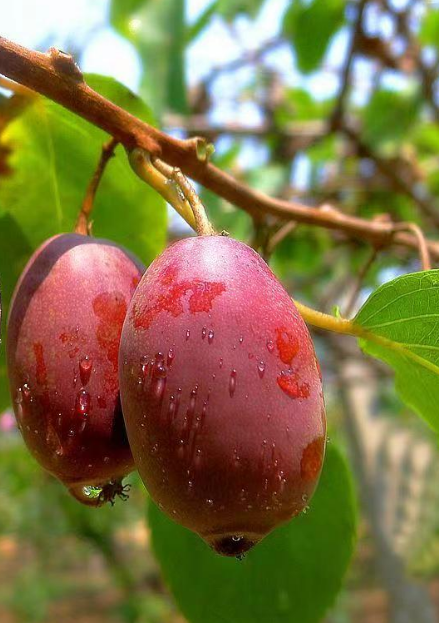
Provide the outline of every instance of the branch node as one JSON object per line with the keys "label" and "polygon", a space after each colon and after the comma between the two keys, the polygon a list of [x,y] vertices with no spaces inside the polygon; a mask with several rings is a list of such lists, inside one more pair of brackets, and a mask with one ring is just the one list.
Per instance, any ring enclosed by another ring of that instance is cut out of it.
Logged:
{"label": "branch node", "polygon": [[73,58],[73,56],[58,49],[51,46],[47,52],[53,67],[57,72],[62,74],[78,83],[84,82],[83,74]]}

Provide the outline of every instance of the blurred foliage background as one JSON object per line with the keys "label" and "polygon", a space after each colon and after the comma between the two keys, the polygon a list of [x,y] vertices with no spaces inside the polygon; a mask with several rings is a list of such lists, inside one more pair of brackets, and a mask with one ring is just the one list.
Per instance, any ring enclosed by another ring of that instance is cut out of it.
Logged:
{"label": "blurred foliage background", "polygon": [[[439,223],[439,9],[436,2],[411,0],[103,0],[62,3],[0,0],[1,34],[41,50],[53,44],[73,53],[84,70],[117,78],[125,87],[101,76],[87,78],[92,86],[129,110],[178,137],[203,135],[215,144],[214,162],[251,186],[274,196],[316,206],[333,205],[347,214],[417,223],[432,238],[437,238]],[[313,333],[324,373],[331,442],[343,447],[356,479],[361,506],[359,545],[343,588],[327,619],[328,623],[432,623],[439,620],[439,507],[437,438],[396,397],[390,372],[385,366],[363,357],[350,339]],[[143,488],[136,476],[128,477],[133,486],[130,501],[97,511],[81,507],[29,457],[10,414],[4,360],[0,368],[0,394],[4,413],[0,418],[0,617],[1,623],[183,622],[165,585],[150,548]],[[20,271],[35,246],[57,231],[71,229],[105,135],[41,99],[29,105],[27,94],[0,92],[0,271],[5,309]],[[199,189],[216,228],[257,246],[295,297],[327,312],[336,307],[350,316],[373,289],[394,276],[418,269],[417,255],[401,249],[376,249],[338,233],[302,225],[284,225],[269,217],[255,226],[248,215],[210,193]],[[95,233],[124,243],[148,263],[169,241],[189,234],[183,223],[128,171],[120,148],[99,191],[95,212]],[[145,103],[133,97],[127,87],[139,95]]]}

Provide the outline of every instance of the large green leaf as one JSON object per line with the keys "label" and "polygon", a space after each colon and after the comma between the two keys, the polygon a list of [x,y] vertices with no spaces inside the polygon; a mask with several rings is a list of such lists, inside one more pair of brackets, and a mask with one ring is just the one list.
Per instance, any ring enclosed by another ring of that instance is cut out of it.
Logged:
{"label": "large green leaf", "polygon": [[[12,214],[33,248],[39,245],[44,239],[59,232],[72,230],[88,183],[98,162],[102,145],[109,138],[105,133],[49,100],[38,98],[21,115],[9,124],[2,136],[2,144],[12,149],[8,162],[13,174],[3,178],[0,188],[0,207]],[[163,200],[132,173],[123,150],[120,146],[114,158],[110,161],[97,194],[93,217],[95,235],[109,238],[128,247],[146,262],[150,262],[162,248],[165,242],[166,212]],[[111,79],[97,76],[87,76],[88,83],[98,91],[145,121],[152,122],[150,110],[127,89]]]}
{"label": "large green leaf", "polygon": [[396,388],[404,402],[420,414],[432,426],[435,431],[439,432],[439,269],[400,276],[377,289],[364,304],[355,319],[355,324],[367,331],[361,340],[361,345],[366,352],[388,363],[396,371]]}
{"label": "large green leaf", "polygon": [[[3,329],[5,324],[10,298],[19,274],[30,255],[46,238],[61,232],[72,231],[87,186],[99,159],[102,145],[109,138],[105,133],[48,100],[38,97],[7,125],[0,138],[0,149],[6,147],[8,171],[0,179],[0,274],[3,304]],[[97,193],[93,216],[93,231],[96,236],[108,238],[127,247],[138,255],[145,263],[149,263],[164,247],[166,236],[166,208],[162,198],[139,180],[130,169],[123,149],[118,147],[115,158],[110,161]],[[127,89],[111,79],[88,75],[87,80],[96,90],[142,119],[152,123],[150,110]],[[0,354],[0,411],[8,405],[9,399],[5,374],[4,347]]]}
{"label": "large green leaf", "polygon": [[151,105],[155,113],[160,115],[164,110],[173,110],[184,114],[187,110],[184,53],[186,41],[185,12],[185,0],[123,0],[111,0],[111,22],[115,28],[135,45],[142,59],[144,71],[142,82],[142,94]]}
{"label": "large green leaf", "polygon": [[273,532],[241,561],[223,558],[212,552],[198,536],[170,520],[151,502],[149,513],[153,547],[161,565],[165,578],[184,616],[192,623],[318,623],[334,599],[339,589],[354,547],[356,516],[355,503],[349,472],[345,463],[334,447],[329,447],[320,483],[308,513],[300,516]]}
{"label": "large green leaf", "polygon": [[9,303],[17,280],[28,258],[33,250],[22,229],[11,214],[5,213],[0,216],[0,277],[2,308],[2,344],[0,348],[0,413],[6,409],[10,403],[10,396],[6,369],[5,344],[4,340],[7,316],[9,309]]}
{"label": "large green leaf", "polygon": [[290,7],[285,15],[283,27],[285,36],[290,40],[296,55],[298,68],[304,73],[308,73],[317,69],[321,63],[328,47],[330,40],[343,24],[345,4],[345,0],[293,0]]}

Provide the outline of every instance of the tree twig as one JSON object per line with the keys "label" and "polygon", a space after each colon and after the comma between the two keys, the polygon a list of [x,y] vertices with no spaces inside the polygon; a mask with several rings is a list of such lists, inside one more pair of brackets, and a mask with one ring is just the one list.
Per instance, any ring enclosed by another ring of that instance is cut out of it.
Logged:
{"label": "tree twig", "polygon": [[[185,174],[226,200],[246,211],[256,219],[265,214],[271,214],[283,220],[290,220],[344,232],[347,236],[360,239],[378,245],[387,245],[391,243],[411,249],[418,249],[418,241],[414,235],[406,232],[394,232],[393,224],[373,221],[343,214],[335,209],[311,208],[298,203],[272,198],[241,183],[199,156],[202,139],[180,140],[165,134],[133,116],[91,89],[85,82],[71,57],[50,51],[46,54],[32,51],[0,37],[0,73],[46,96],[110,134],[129,151],[139,147],[172,166],[180,168]],[[439,259],[439,243],[428,241],[430,254]]]}
{"label": "tree twig", "polygon": [[405,223],[397,224],[393,227],[395,232],[400,231],[411,231],[416,237],[418,244],[421,267],[424,271],[432,269],[430,254],[426,239],[424,234],[420,227],[416,224],[411,222]]}
{"label": "tree twig", "polygon": [[100,159],[88,186],[85,195],[75,226],[75,232],[85,235],[90,234],[90,218],[97,190],[101,180],[107,164],[114,154],[114,151],[118,143],[113,137],[112,139],[105,143],[102,148]]}

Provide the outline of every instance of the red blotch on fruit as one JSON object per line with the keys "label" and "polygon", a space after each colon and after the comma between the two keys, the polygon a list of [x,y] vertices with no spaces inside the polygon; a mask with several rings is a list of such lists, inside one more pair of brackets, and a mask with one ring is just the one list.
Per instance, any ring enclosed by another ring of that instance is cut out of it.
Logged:
{"label": "red blotch on fruit", "polygon": [[132,279],[131,283],[133,291],[136,289],[140,281],[141,277],[139,276],[134,276]]}
{"label": "red blotch on fruit", "polygon": [[165,268],[161,277],[160,282],[164,285],[171,285],[176,279],[178,273],[178,269],[175,265],[171,264]]}
{"label": "red blotch on fruit", "polygon": [[108,359],[112,364],[115,371],[118,369],[118,354],[120,338],[122,327],[127,311],[127,304],[123,295],[119,292],[106,292],[97,296],[93,302],[93,309],[95,314],[100,320],[97,330],[96,335],[99,344],[106,353]]}
{"label": "red blotch on fruit", "polygon": [[[140,310],[135,305],[133,310],[134,320],[134,327],[147,329],[158,315],[162,312],[170,313],[175,318],[184,312],[183,299],[189,292],[191,293],[188,300],[189,309],[191,313],[208,312],[212,309],[213,301],[216,297],[222,294],[226,289],[225,285],[220,282],[209,282],[195,279],[191,281],[183,281],[170,285],[166,294],[160,294],[152,305]],[[170,275],[169,271],[161,282],[169,283]]]}
{"label": "red blotch on fruit", "polygon": [[301,463],[301,477],[306,481],[314,481],[320,473],[323,461],[324,443],[324,437],[317,437],[307,446],[303,452]]}
{"label": "red blotch on fruit", "polygon": [[79,339],[79,329],[77,328],[70,332],[65,331],[58,336],[63,345],[66,345],[68,348],[68,356],[72,359],[78,354],[79,348],[78,343],[84,341]]}
{"label": "red blotch on fruit", "polygon": [[276,344],[279,352],[279,356],[282,362],[286,364],[291,364],[292,360],[297,354],[299,350],[299,343],[297,338],[284,328],[277,328],[276,331]]}
{"label": "red blotch on fruit", "polygon": [[38,385],[47,385],[47,370],[44,358],[43,345],[39,342],[33,343],[33,347],[36,363],[36,380]]}
{"label": "red blotch on fruit", "polygon": [[310,393],[310,385],[306,382],[300,382],[298,375],[294,372],[290,370],[286,371],[283,371],[278,375],[277,382],[280,388],[290,397],[294,399],[300,398],[305,399],[309,397]]}

